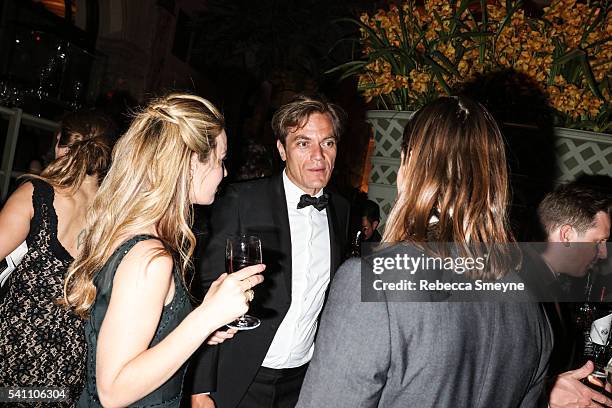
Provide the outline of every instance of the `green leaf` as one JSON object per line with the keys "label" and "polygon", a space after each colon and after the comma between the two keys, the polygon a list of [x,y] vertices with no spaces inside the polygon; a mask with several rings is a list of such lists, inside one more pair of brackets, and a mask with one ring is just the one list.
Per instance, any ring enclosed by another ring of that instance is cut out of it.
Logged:
{"label": "green leaf", "polygon": [[469,38],[478,38],[480,39],[490,37],[494,35],[494,33],[483,31],[480,31],[476,32],[469,32],[459,33],[456,37],[464,39]]}
{"label": "green leaf", "polygon": [[565,64],[570,61],[575,59],[582,58],[582,57],[587,54],[582,50],[578,49],[573,49],[556,58],[554,58],[553,63],[553,64],[557,64],[561,65]]}
{"label": "green leaf", "polygon": [[376,47],[382,47],[389,46],[388,41],[378,35],[372,28],[365,24],[360,21],[353,18],[341,18],[334,21],[338,23],[341,22],[345,22],[354,24],[366,31],[368,35],[368,39],[373,42]]}
{"label": "green leaf", "polygon": [[358,85],[358,90],[361,91],[372,89],[380,88],[381,86],[374,83],[367,83],[369,84],[362,85]]}
{"label": "green leaf", "polygon": [[432,11],[432,12],[438,24],[442,27],[443,25],[443,20],[439,14],[434,8]]}
{"label": "green leaf", "polygon": [[478,3],[482,3],[482,0],[462,0],[457,9],[455,15],[456,17],[460,18],[463,13],[470,5]]}
{"label": "green leaf", "polygon": [[391,64],[394,72],[401,72],[400,66],[398,65],[396,60],[391,56],[397,49],[391,45],[387,37],[378,34],[371,28],[367,25],[363,23],[359,20],[352,18],[340,18],[335,21],[342,22],[349,22],[356,25],[365,30],[368,34],[368,39],[373,39],[374,41],[373,48],[384,51],[389,51],[389,54],[382,53],[381,56],[383,58]]}
{"label": "green leaf", "polygon": [[399,23],[402,35],[402,42],[403,48],[408,49],[414,48],[412,47],[416,45],[415,43],[414,45],[410,43],[410,37],[408,34],[408,32],[404,18],[404,13],[401,5],[398,7]]}
{"label": "green leaf", "polygon": [[444,54],[439,51],[435,50],[430,54],[432,57],[436,57],[439,61],[441,61],[445,68],[451,73],[456,76],[460,76],[460,74],[456,67]]}
{"label": "green leaf", "polygon": [[[481,30],[485,30],[485,32],[488,32],[488,19],[487,0],[480,0],[481,11],[482,15],[482,20],[481,18],[482,23],[480,29]],[[484,64],[486,51],[486,37],[478,37],[479,61],[480,64]]]}
{"label": "green leaf", "polygon": [[[583,33],[580,42],[581,46],[584,41],[585,41],[587,37],[604,19],[606,17],[607,11],[604,11],[603,8],[598,10],[601,12],[598,15],[591,23],[586,29]],[[587,21],[591,20],[593,15],[598,9],[598,7],[592,7]]]}
{"label": "green leaf", "polygon": [[425,64],[426,64],[434,71],[443,73],[447,75],[451,75],[451,74],[447,69],[431,58],[427,56],[423,57]]}
{"label": "green leaf", "polygon": [[350,61],[337,66],[328,70],[323,73],[326,74],[331,74],[340,71],[344,71],[350,69],[358,68],[360,69],[367,65],[368,61]]}
{"label": "green leaf", "polygon": [[513,15],[520,7],[522,5],[522,1],[518,1],[511,7],[512,2],[511,0],[507,0],[506,3],[507,14],[502,21],[495,34],[495,43],[503,30],[508,24],[510,22]]}
{"label": "green leaf", "polygon": [[439,71],[435,70],[434,71],[434,76],[438,82],[442,87],[448,96],[449,95],[452,93],[452,92],[449,86],[445,80],[444,80],[443,76]]}
{"label": "green leaf", "polygon": [[591,63],[591,67],[593,68],[601,66],[609,63],[612,62],[612,58],[608,58],[610,59],[600,60],[596,63]]}
{"label": "green leaf", "polygon": [[475,27],[480,29],[480,24],[477,20],[475,16],[471,10],[468,10],[468,15],[475,24]]}
{"label": "green leaf", "polygon": [[455,48],[455,57],[453,62],[453,66],[457,66],[462,59],[466,51],[466,47],[465,47],[460,43],[458,43]]}
{"label": "green leaf", "polygon": [[350,77],[356,76],[362,73],[364,73],[364,70],[361,68],[352,68],[352,69],[345,71],[339,78],[340,82],[341,81]]}
{"label": "green leaf", "polygon": [[334,42],[329,49],[328,54],[330,54],[339,46],[343,43],[347,43],[346,42],[351,43],[351,45],[355,45],[361,46],[361,41],[357,38],[351,37],[347,37],[345,38],[341,38]]}
{"label": "green leaf", "polygon": [[580,63],[582,68],[582,72],[587,83],[590,89],[594,95],[603,100],[605,100],[600,90],[597,85],[597,82],[594,76],[586,54],[586,52],[580,60]]}
{"label": "green leaf", "polygon": [[587,49],[598,46],[599,45],[608,43],[612,41],[612,36],[610,36],[594,42],[586,46],[585,49]]}

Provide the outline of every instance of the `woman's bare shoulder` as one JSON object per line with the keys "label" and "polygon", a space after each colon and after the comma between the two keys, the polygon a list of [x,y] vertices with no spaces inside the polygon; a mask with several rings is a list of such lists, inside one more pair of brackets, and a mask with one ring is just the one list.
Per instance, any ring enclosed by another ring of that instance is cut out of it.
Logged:
{"label": "woman's bare shoulder", "polygon": [[4,206],[4,209],[9,209],[18,211],[22,213],[28,210],[31,216],[33,212],[32,198],[34,191],[34,187],[32,182],[28,181],[18,187],[11,195],[8,199]]}
{"label": "woman's bare shoulder", "polygon": [[143,240],[135,244],[133,248],[127,253],[117,272],[119,275],[122,271],[130,274],[132,279],[141,280],[152,280],[165,282],[166,281],[170,282],[173,266],[173,259],[171,255],[163,244],[159,239],[152,238]]}
{"label": "woman's bare shoulder", "polygon": [[24,199],[31,200],[34,192],[34,186],[32,181],[25,181],[19,186],[11,196],[11,198],[13,197],[17,197],[20,199]]}

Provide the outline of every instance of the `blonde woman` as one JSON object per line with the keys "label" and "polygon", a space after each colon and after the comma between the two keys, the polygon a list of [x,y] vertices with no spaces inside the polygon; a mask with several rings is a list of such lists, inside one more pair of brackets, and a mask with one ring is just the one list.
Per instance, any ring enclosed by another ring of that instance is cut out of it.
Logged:
{"label": "blonde woman", "polygon": [[[383,292],[377,302],[361,302],[361,261],[349,260],[336,274],[317,339],[315,352],[300,394],[299,408],[331,407],[340,408],[369,407],[402,408],[409,406],[420,407],[486,408],[493,407],[536,407],[542,391],[551,345],[550,330],[537,304],[502,302],[491,296],[488,302],[433,302],[437,298],[445,299],[445,291],[429,293],[406,292],[401,298],[390,291]],[[482,105],[463,97],[449,97],[431,102],[416,113],[405,131],[397,182],[398,197],[387,221],[382,242],[401,244],[377,252],[376,256],[393,260],[396,255],[417,258],[422,253],[416,249],[427,243],[430,248],[436,248],[435,242],[453,242],[457,247],[469,250],[473,244],[496,244],[514,247],[514,240],[507,221],[509,193],[507,166],[502,135],[494,120]],[[490,281],[503,281],[511,278],[513,266],[517,263],[506,251],[498,250],[489,257],[488,267],[471,276]],[[444,274],[418,266],[414,271],[400,270],[401,279],[413,273],[431,283]],[[449,271],[460,282],[459,271]]]}
{"label": "blonde woman", "polygon": [[190,229],[192,204],[210,204],[214,199],[216,188],[226,174],[223,163],[228,148],[222,115],[209,101],[196,96],[185,94],[173,94],[152,102],[136,116],[126,133],[118,142],[113,152],[113,163],[93,205],[82,251],[71,269],[66,282],[66,302],[80,315],[89,317],[86,327],[88,349],[86,385],[78,403],[79,407],[113,407],[134,406],[179,407],[186,360],[213,331],[246,312],[248,291],[262,280],[263,264],[249,267],[231,275],[222,275],[214,284],[201,305],[192,311],[184,284],[184,277],[196,240]]}
{"label": "blonde woman", "polygon": [[63,283],[68,267],[78,252],[80,234],[83,230],[87,211],[92,202],[100,181],[110,162],[109,132],[112,128],[111,122],[95,112],[83,112],[69,115],[62,120],[55,149],[56,159],[38,176],[32,176],[11,195],[0,213],[0,259],[4,258],[26,239],[29,250],[7,282],[8,290],[0,305],[0,387],[36,386],[41,387],[67,387],[70,394],[64,405],[72,405],[82,390],[85,364],[86,347],[82,320],[57,304],[63,293]]}

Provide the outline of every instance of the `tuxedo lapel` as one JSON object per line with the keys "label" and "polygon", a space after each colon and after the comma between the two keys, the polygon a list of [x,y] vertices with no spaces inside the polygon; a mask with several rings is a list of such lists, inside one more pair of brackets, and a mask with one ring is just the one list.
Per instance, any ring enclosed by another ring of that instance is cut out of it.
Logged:
{"label": "tuxedo lapel", "polygon": [[341,261],[342,253],[342,249],[339,240],[340,228],[339,230],[338,219],[334,204],[334,195],[328,192],[329,196],[329,202],[327,208],[326,208],[330,242],[330,279],[334,277],[335,272]]}
{"label": "tuxedo lapel", "polygon": [[275,222],[279,229],[279,241],[280,251],[283,255],[283,264],[281,269],[285,286],[289,299],[291,298],[292,280],[292,259],[291,236],[289,220],[287,209],[287,203],[284,188],[282,174],[275,177],[271,184],[272,190],[270,200],[272,205]]}

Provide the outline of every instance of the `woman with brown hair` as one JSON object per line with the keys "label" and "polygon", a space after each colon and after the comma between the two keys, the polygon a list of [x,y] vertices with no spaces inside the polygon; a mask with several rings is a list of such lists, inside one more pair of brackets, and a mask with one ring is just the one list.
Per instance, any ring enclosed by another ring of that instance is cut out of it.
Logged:
{"label": "woman with brown hair", "polygon": [[[462,97],[447,97],[431,102],[416,113],[405,131],[397,182],[398,198],[388,218],[382,241],[390,246],[361,261],[349,259],[336,274],[317,339],[315,352],[301,392],[298,407],[374,407],[397,408],[409,406],[422,407],[535,407],[541,394],[551,346],[550,330],[537,303],[501,301],[494,295],[483,302],[467,293],[449,297],[448,289],[428,291],[420,287],[420,278],[430,283],[440,279],[463,284],[475,280],[512,283],[514,270],[519,261],[511,255],[515,243],[507,219],[509,192],[507,166],[502,136],[494,120],[482,105]],[[372,294],[368,285],[372,272],[370,262],[391,261],[403,255],[414,260],[424,260],[423,253],[435,260],[437,250],[446,250],[450,255],[475,256],[484,247],[488,252],[486,267],[462,274],[459,268],[443,271],[421,267],[409,271],[398,266],[385,270],[383,276],[387,283],[417,275],[416,288],[401,292],[395,287]],[[453,303],[454,299],[473,301]]]}
{"label": "woman with brown hair", "polygon": [[[179,407],[187,359],[218,328],[247,312],[252,287],[263,281],[263,265],[250,266],[230,275],[223,274],[213,284],[200,306],[192,311],[186,290],[185,277],[195,245],[195,237],[191,230],[193,204],[212,204],[218,184],[227,175],[223,162],[228,151],[223,116],[208,100],[190,94],[172,94],[153,101],[136,115],[131,125],[115,146],[112,165],[92,205],[82,250],[70,270],[65,283],[65,302],[80,315],[88,318],[85,329],[88,346],[86,385],[78,402],[79,407],[118,406]],[[216,343],[228,338],[218,333]]]}
{"label": "woman with brown hair", "polygon": [[86,348],[82,321],[75,315],[58,305],[57,301],[62,298],[64,278],[70,264],[78,252],[87,213],[110,161],[111,148],[109,138],[113,123],[94,111],[68,114],[62,121],[55,148],[56,159],[38,176],[32,175],[11,195],[0,213],[0,259],[7,256],[25,240],[29,249],[7,282],[8,290],[0,305],[0,387],[61,387],[70,389],[66,405],[71,405],[78,396],[83,386]]}

